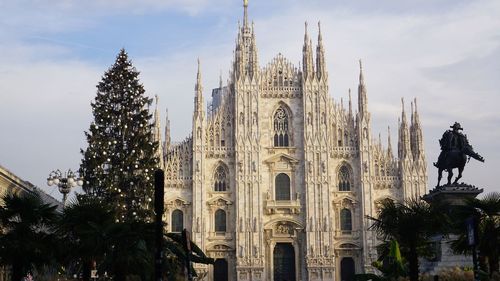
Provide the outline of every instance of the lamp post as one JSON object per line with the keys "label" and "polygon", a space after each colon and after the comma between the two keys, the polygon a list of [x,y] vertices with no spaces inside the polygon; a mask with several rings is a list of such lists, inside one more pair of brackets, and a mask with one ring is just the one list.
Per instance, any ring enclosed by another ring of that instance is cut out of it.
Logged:
{"label": "lamp post", "polygon": [[47,179],[48,186],[57,185],[59,192],[63,194],[63,198],[62,202],[64,207],[66,204],[67,196],[70,191],[72,187],[79,186],[83,186],[83,179],[79,176],[78,176],[70,169],[66,172],[64,174],[59,170],[52,171]]}

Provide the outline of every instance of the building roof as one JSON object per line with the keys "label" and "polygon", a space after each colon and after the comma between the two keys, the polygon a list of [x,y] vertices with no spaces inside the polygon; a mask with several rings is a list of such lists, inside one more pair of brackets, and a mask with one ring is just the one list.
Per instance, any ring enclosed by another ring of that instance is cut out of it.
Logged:
{"label": "building roof", "polygon": [[16,193],[21,192],[27,192],[29,193],[38,192],[44,202],[48,203],[62,207],[62,203],[50,195],[46,193],[41,189],[30,182],[22,179],[1,165],[0,166],[0,193],[2,194],[5,192],[12,192]]}

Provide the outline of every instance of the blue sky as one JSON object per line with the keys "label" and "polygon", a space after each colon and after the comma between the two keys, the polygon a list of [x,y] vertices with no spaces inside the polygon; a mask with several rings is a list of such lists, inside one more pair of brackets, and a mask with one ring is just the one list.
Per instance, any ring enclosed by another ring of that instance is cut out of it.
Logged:
{"label": "blue sky", "polygon": [[[125,47],[138,70],[149,96],[159,95],[162,114],[168,106],[174,140],[178,141],[189,135],[197,56],[201,61],[205,93],[217,85],[220,72],[227,79],[238,23],[242,16],[242,0],[96,0],[78,1],[56,0],[45,1],[31,0],[10,1],[0,0],[0,122],[2,134],[0,138],[0,163],[20,177],[45,188],[45,180],[52,169],[77,169],[80,162],[79,149],[85,146],[83,131],[87,129],[91,120],[90,103],[95,94],[95,86],[106,69],[112,64],[119,49]],[[260,65],[264,66],[279,52],[296,64],[300,61],[305,20],[309,22],[309,32],[315,39],[317,32],[316,22],[321,20],[330,80],[330,93],[336,100],[347,99],[348,89],[357,87],[358,59],[363,59],[374,135],[382,131],[382,138],[386,139],[387,125],[391,125],[393,144],[396,148],[397,119],[401,111],[400,97],[404,97],[409,111],[409,101],[417,96],[422,121],[428,162],[435,161],[439,152],[438,140],[444,130],[455,121],[461,122],[475,149],[486,157],[486,163],[471,161],[465,171],[463,180],[484,187],[487,191],[500,190],[493,177],[500,164],[500,114],[498,110],[500,65],[500,2],[494,0],[464,1],[448,0],[426,1],[406,1],[250,0],[249,15],[255,23]],[[436,170],[429,166],[429,186],[435,184]],[[56,197],[58,192],[47,188]]]}

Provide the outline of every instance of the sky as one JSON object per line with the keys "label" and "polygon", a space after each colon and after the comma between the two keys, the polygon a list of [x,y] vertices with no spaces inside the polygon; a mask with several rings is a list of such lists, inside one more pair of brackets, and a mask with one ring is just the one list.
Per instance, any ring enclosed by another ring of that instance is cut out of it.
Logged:
{"label": "sky", "polygon": [[[55,187],[46,187],[46,178],[52,170],[77,170],[81,160],[80,149],[86,146],[84,131],[88,129],[92,118],[90,103],[95,97],[97,84],[106,70],[112,65],[119,50],[125,48],[137,69],[149,96],[159,95],[162,119],[168,107],[173,141],[180,141],[190,134],[197,60],[201,61],[202,77],[206,98],[218,84],[220,74],[227,80],[238,27],[243,15],[242,0],[92,0],[80,1],[58,0],[0,0],[0,164],[23,179],[35,184],[57,198],[62,198]],[[456,121],[460,122],[475,150],[486,158],[485,164],[472,159],[465,169],[463,181],[484,188],[485,192],[500,191],[500,186],[494,176],[500,166],[500,114],[498,108],[500,98],[500,16],[500,1],[424,0],[335,1],[325,0],[249,0],[249,17],[255,24],[260,67],[264,66],[280,52],[297,66],[301,58],[305,21],[309,22],[309,34],[315,39],[317,35],[317,24],[320,20],[329,74],[330,93],[336,101],[347,100],[349,87],[356,90],[359,70],[358,60],[362,59],[374,137],[380,132],[383,140],[387,139],[387,126],[391,126],[393,147],[397,147],[397,121],[401,114],[401,98],[405,98],[406,112],[410,111],[409,101],[416,97],[424,134],[430,188],[437,183],[437,171],[432,165],[439,153],[438,138]]]}

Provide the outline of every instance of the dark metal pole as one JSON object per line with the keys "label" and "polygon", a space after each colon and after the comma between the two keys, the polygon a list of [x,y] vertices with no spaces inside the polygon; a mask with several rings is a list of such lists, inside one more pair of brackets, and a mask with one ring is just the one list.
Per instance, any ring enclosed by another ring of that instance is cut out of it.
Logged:
{"label": "dark metal pole", "polygon": [[154,204],[155,216],[155,243],[156,247],[155,258],[155,281],[163,281],[162,274],[163,248],[163,227],[162,218],[164,211],[164,171],[160,169],[155,171],[155,176],[154,174],[155,182]]}

